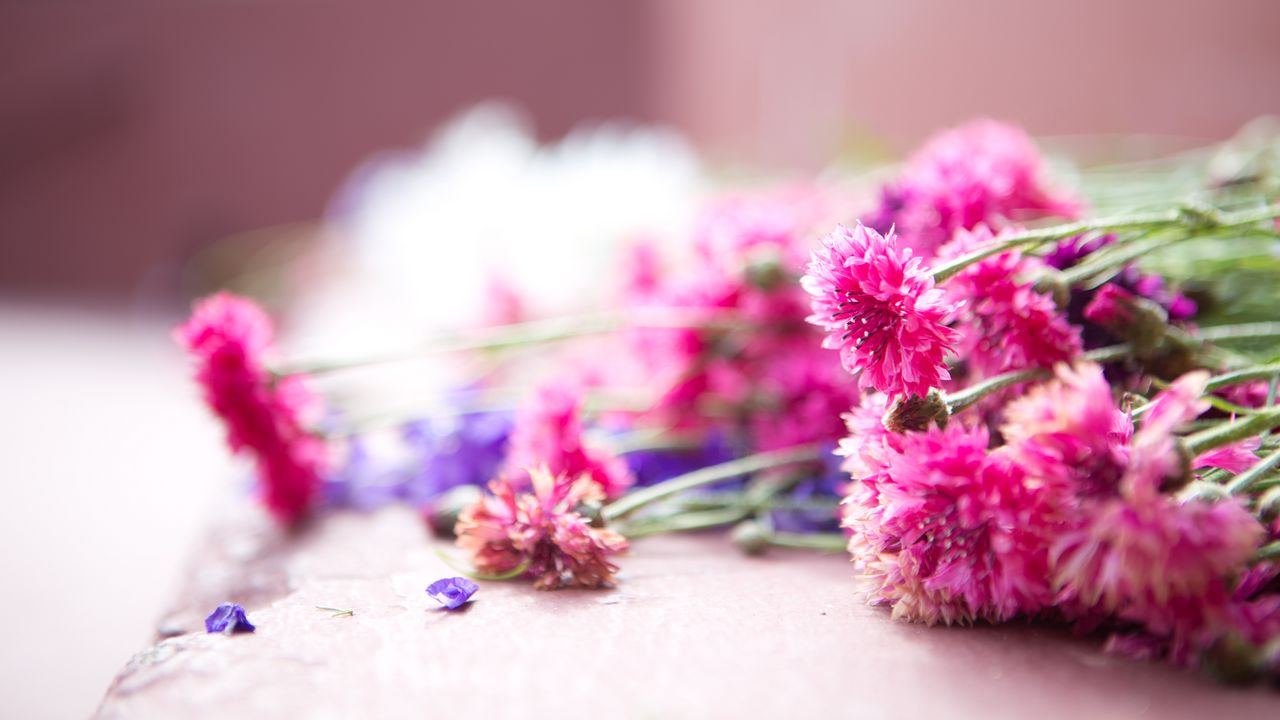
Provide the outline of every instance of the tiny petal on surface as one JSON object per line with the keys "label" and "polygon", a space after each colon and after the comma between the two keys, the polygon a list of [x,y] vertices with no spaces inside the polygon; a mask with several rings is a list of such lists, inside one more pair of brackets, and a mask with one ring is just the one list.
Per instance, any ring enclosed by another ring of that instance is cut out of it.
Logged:
{"label": "tiny petal on surface", "polygon": [[466,603],[479,588],[477,584],[469,579],[462,577],[454,577],[437,580],[426,588],[426,592],[446,609],[451,610],[457,609]]}
{"label": "tiny petal on surface", "polygon": [[207,633],[222,633],[253,632],[257,629],[247,618],[244,608],[238,604],[230,603],[222,603],[204,620]]}

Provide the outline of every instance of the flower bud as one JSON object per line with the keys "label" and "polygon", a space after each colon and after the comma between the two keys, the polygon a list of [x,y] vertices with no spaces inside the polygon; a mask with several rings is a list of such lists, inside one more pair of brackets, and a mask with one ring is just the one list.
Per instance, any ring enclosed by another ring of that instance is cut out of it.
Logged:
{"label": "flower bud", "polygon": [[461,485],[447,491],[429,505],[423,512],[423,516],[433,534],[442,538],[451,538],[459,515],[464,509],[476,503],[483,495],[482,489],[474,485]]}
{"label": "flower bud", "polygon": [[1168,317],[1164,309],[1156,303],[1146,298],[1137,296],[1112,283],[1099,289],[1084,311],[1085,319],[1102,327],[1117,337],[1132,344],[1136,356],[1141,357],[1153,354],[1161,345],[1168,328]]}
{"label": "flower bud", "polygon": [[933,389],[923,398],[913,395],[902,395],[897,397],[884,416],[882,422],[886,429],[894,433],[902,433],[908,431],[925,431],[931,422],[936,422],[939,428],[945,428],[949,418],[949,411],[940,391]]}
{"label": "flower bud", "polygon": [[748,556],[761,556],[767,551],[769,544],[769,533],[757,520],[744,520],[736,525],[731,532],[731,541]]}

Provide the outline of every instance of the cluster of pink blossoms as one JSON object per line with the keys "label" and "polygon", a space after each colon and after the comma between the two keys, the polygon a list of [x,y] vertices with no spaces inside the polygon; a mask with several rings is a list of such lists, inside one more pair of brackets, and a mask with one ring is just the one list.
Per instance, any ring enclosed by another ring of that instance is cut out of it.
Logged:
{"label": "cluster of pink blossoms", "polygon": [[1200,415],[1208,407],[1200,400],[1208,375],[1191,373],[1154,398],[1136,431],[1128,414],[1118,408],[1099,365],[1060,366],[1056,378],[1008,404],[1000,431],[1006,443],[992,450],[987,430],[956,418],[944,429],[850,440],[844,449],[857,476],[844,512],[851,552],[872,585],[872,599],[892,605],[894,615],[928,623],[999,621],[1051,612],[1092,624],[1105,617],[1141,626],[1175,662],[1189,664],[1224,636],[1263,636],[1256,625],[1280,621],[1269,614],[1259,616],[1256,602],[1233,600],[1236,576],[1264,539],[1263,527],[1237,500],[1176,499],[1163,488],[1178,483],[1185,472],[1219,465],[1217,453],[1181,461],[1174,430]]}
{"label": "cluster of pink blossoms", "polygon": [[274,378],[264,362],[273,349],[273,329],[268,317],[250,300],[223,292],[198,302],[189,321],[176,329],[173,336],[190,354],[196,366],[196,380],[202,387],[206,403],[225,423],[229,447],[235,452],[252,454],[258,469],[261,496],[267,508],[281,523],[292,524],[302,518],[314,503],[327,462],[327,451],[323,440],[309,430],[304,421],[316,400],[301,376]]}

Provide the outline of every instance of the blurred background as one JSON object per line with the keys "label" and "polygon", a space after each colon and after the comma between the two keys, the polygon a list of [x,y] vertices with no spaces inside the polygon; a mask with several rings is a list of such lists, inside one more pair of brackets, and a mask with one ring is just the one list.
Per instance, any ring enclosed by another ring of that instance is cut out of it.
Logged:
{"label": "blurred background", "polygon": [[[146,640],[232,468],[166,334],[191,297],[252,266],[272,272],[279,254],[304,255],[329,232],[316,222],[327,217],[382,250],[288,271],[332,275],[334,263],[362,261],[366,270],[398,264],[396,229],[417,228],[433,243],[455,228],[471,243],[535,249],[587,187],[612,215],[578,223],[579,235],[660,229],[679,221],[708,176],[729,172],[807,177],[840,164],[895,158],[933,131],[982,114],[1019,123],[1035,136],[1147,136],[1163,150],[1226,139],[1255,117],[1280,112],[1280,4],[1267,0],[1079,0],[1075,3],[785,0],[443,2],[433,0],[121,0],[117,3],[0,1],[0,347],[0,432],[7,503],[0,503],[0,551],[8,640],[0,651],[0,713],[7,717],[80,717],[90,712],[115,672]],[[348,304],[348,327],[378,325],[367,304]],[[539,232],[495,236],[529,218]],[[502,100],[461,116],[442,137],[433,130],[477,105]],[[527,191],[560,182],[551,201]],[[466,204],[447,194],[449,187],[469,187]],[[289,279],[271,276],[260,287],[278,287]]]}

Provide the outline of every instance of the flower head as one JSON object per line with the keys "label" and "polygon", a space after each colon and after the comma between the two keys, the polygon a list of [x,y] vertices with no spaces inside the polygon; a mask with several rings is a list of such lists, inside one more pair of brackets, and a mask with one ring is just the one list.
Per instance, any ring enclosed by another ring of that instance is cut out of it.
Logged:
{"label": "flower head", "polygon": [[581,476],[596,484],[608,498],[618,497],[634,483],[634,478],[622,459],[603,449],[588,446],[583,436],[582,415],[583,398],[579,388],[565,384],[551,384],[541,387],[528,407],[518,415],[510,437],[510,449],[502,475],[518,485],[528,484],[529,468],[545,467],[549,473],[576,478]]}
{"label": "flower head", "polygon": [[[948,300],[959,307],[956,326],[963,334],[959,354],[980,377],[1035,367],[1050,367],[1056,363],[1070,360],[1082,351],[1081,330],[1070,323],[1049,294],[1036,291],[1029,276],[1042,267],[1039,260],[1011,250],[974,263],[949,280],[945,287]],[[953,240],[939,250],[939,258],[955,258],[998,240],[984,225],[972,230],[958,230]]]}
{"label": "flower head", "polygon": [[851,531],[850,550],[873,586],[873,599],[893,606],[893,615],[930,624],[964,622],[980,619],[998,621],[1039,610],[1052,599],[1047,577],[1048,545],[1061,520],[1041,488],[1028,482],[1023,470],[1006,452],[987,453],[988,432],[953,423],[944,430],[935,429],[898,436],[900,449],[889,451],[883,471],[856,481],[846,502],[845,527]]}
{"label": "flower head", "polygon": [[204,620],[207,633],[224,633],[229,634],[241,632],[254,632],[256,628],[250,623],[242,606],[232,603],[222,603]]}
{"label": "flower head", "polygon": [[943,323],[955,309],[934,286],[933,277],[908,250],[897,248],[892,231],[886,236],[860,225],[851,230],[840,225],[826,237],[815,253],[801,284],[811,296],[812,315],[807,320],[827,331],[824,347],[838,349],[845,369],[859,374],[862,387],[873,387],[890,396],[906,393],[922,396],[951,377],[943,360],[953,351],[960,334]]}
{"label": "flower head", "polygon": [[279,521],[290,524],[306,513],[316,498],[327,462],[325,442],[304,427],[303,418],[316,399],[300,376],[273,379],[263,360],[272,351],[273,335],[271,324],[264,312],[250,300],[227,293],[218,293],[197,303],[189,321],[175,330],[174,338],[185,347],[195,362],[197,382],[203,387],[205,401],[226,425],[228,443],[233,451],[251,453],[256,460],[263,501]]}
{"label": "flower head", "polygon": [[1011,449],[1030,472],[1045,481],[1057,481],[1069,494],[1087,496],[1115,494],[1128,459],[1128,441],[1132,433],[1132,426],[1127,416],[1116,407],[1111,390],[1098,364],[1080,363],[1074,366],[1058,365],[1055,379],[1034,387],[1005,407],[1001,433]]}
{"label": "flower head", "polygon": [[1071,217],[1079,212],[1080,204],[1076,199],[1052,189],[1044,182],[1044,163],[1035,145],[1019,127],[981,118],[936,135],[910,158],[895,189],[885,195],[886,207],[877,214],[881,221],[895,222],[906,244],[928,258],[959,229],[971,229],[980,224],[1001,227],[1011,220],[1048,215]]}
{"label": "flower head", "polygon": [[534,579],[537,589],[551,589],[570,586],[593,588],[612,586],[617,567],[609,558],[625,550],[629,544],[624,537],[608,529],[596,527],[579,511],[582,504],[599,502],[603,496],[598,484],[584,476],[574,479],[540,469],[530,472],[531,491],[519,492],[509,481],[498,479],[489,484],[490,494],[463,511],[456,526],[457,544],[466,552],[477,569],[485,574],[507,574],[524,567],[524,575]]}
{"label": "flower head", "polygon": [[454,610],[464,605],[480,587],[469,579],[462,577],[453,577],[438,580],[430,584],[426,589],[427,594],[442,605],[446,610]]}

